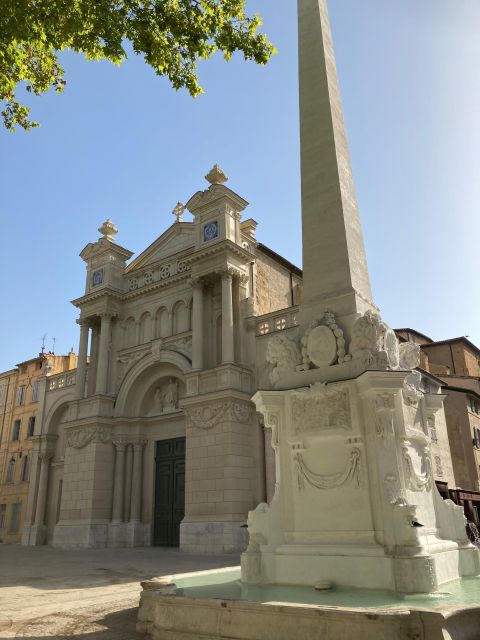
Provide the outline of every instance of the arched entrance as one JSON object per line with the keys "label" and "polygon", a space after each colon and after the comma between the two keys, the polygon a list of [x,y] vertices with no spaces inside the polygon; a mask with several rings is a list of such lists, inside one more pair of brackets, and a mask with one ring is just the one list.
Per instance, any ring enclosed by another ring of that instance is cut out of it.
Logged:
{"label": "arched entrance", "polygon": [[[118,397],[116,410],[118,425],[115,429],[125,438],[125,433],[136,434],[144,443],[140,518],[145,532],[145,543],[160,546],[179,546],[179,528],[185,512],[185,455],[186,451],[185,428],[185,417],[179,401],[185,394],[184,373],[190,366],[179,354],[162,354],[162,361],[146,359],[138,363],[128,375]],[[125,457],[126,487],[132,474],[132,487],[135,479],[126,448]],[[129,500],[128,494],[125,499],[127,505]],[[128,519],[126,511],[123,518]]]}

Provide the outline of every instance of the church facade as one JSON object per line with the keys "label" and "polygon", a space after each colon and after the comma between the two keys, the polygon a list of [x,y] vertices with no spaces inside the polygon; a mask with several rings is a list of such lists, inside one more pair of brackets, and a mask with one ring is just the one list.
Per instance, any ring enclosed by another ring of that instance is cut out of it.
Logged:
{"label": "church facade", "polygon": [[294,327],[301,293],[301,271],[255,239],[256,221],[241,218],[248,203],[224,184],[228,180],[217,164],[206,177],[210,186],[192,196],[186,205],[194,221],[183,222],[184,205],[176,205],[174,224],[132,262],[132,253],[115,242],[116,227],[108,220],[99,230],[103,237],[87,245],[80,254],[87,267],[85,294],[72,302],[79,310],[80,341],[76,376],[54,375],[48,378],[43,420],[33,439],[34,452],[23,543],[73,547],[135,546],[152,545],[179,546],[187,552],[235,552],[245,547],[247,512],[269,498],[274,482],[272,450],[251,399],[263,374],[256,369],[256,342],[269,333]]}

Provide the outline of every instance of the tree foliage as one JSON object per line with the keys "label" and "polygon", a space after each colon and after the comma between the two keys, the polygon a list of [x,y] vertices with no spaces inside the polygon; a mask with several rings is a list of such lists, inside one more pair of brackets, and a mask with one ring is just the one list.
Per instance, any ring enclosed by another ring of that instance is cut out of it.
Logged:
{"label": "tree foliage", "polygon": [[24,85],[28,92],[39,95],[51,89],[61,93],[65,86],[64,71],[58,59],[58,52],[69,50],[84,54],[88,60],[107,59],[118,65],[127,57],[126,46],[129,41],[135,53],[140,54],[159,76],[167,76],[175,89],[186,88],[193,97],[203,91],[198,82],[196,71],[199,60],[208,58],[217,51],[222,52],[227,61],[235,51],[242,52],[245,59],[264,65],[275,50],[264,34],[258,32],[262,20],[256,15],[250,16],[246,14],[245,0],[0,0],[0,100],[4,125],[11,131],[20,126],[27,130],[39,125],[29,119],[29,107],[22,104],[17,97],[18,87]]}

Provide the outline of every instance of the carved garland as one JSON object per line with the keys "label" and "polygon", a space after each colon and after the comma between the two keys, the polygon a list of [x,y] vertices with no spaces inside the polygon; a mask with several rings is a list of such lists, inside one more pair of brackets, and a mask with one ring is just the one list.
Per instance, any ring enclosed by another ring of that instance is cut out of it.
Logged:
{"label": "carved garland", "polygon": [[81,449],[91,442],[107,444],[111,439],[111,429],[108,427],[97,426],[99,427],[79,427],[66,431],[66,440],[67,446],[77,449]]}
{"label": "carved garland", "polygon": [[305,490],[305,481],[313,487],[322,490],[327,490],[337,488],[348,482],[353,482],[357,487],[361,487],[361,451],[357,448],[353,448],[350,455],[350,459],[344,471],[334,474],[318,474],[309,469],[306,464],[301,453],[298,452],[294,454],[294,461],[296,472],[299,492]]}
{"label": "carved garland", "polygon": [[248,423],[251,419],[253,412],[253,406],[251,403],[236,401],[227,401],[201,407],[185,407],[184,411],[188,422],[195,427],[206,430],[213,428],[222,420],[233,420],[242,423]]}

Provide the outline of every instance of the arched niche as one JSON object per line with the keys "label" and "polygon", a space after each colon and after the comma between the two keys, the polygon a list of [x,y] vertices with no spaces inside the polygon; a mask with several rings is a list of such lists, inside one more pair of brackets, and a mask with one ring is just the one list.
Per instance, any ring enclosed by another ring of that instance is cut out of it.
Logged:
{"label": "arched niche", "polygon": [[135,330],[135,317],[130,317],[125,321],[124,328],[124,343],[126,347],[135,346],[136,339]]}
{"label": "arched niche", "polygon": [[175,304],[173,311],[173,335],[181,333],[189,330],[189,311],[184,301],[180,301]]}
{"label": "arched niche", "polygon": [[157,310],[155,318],[155,334],[156,338],[160,338],[169,337],[171,333],[171,328],[169,325],[169,316],[168,311],[166,307],[162,307]]}
{"label": "arched niche", "polygon": [[149,312],[142,313],[140,320],[140,344],[143,344],[152,340],[152,321],[151,316]]}
{"label": "arched niche", "polygon": [[49,408],[46,415],[44,425],[44,433],[50,436],[57,436],[54,451],[54,460],[59,461],[63,460],[65,455],[65,448],[64,425],[67,421],[68,415],[68,406],[70,401],[75,399],[75,393],[73,392],[66,394],[62,394],[62,397]]}
{"label": "arched niche", "polygon": [[[174,380],[177,386],[177,398],[180,399],[185,393],[184,374],[192,368],[186,357],[179,353],[171,351],[161,351],[160,357],[151,355],[141,359],[127,374],[119,391],[115,408],[115,417],[144,417],[166,413],[162,408],[167,407],[167,412],[173,411],[165,397],[170,379]],[[161,403],[162,409],[156,413],[155,407],[159,408]]]}

